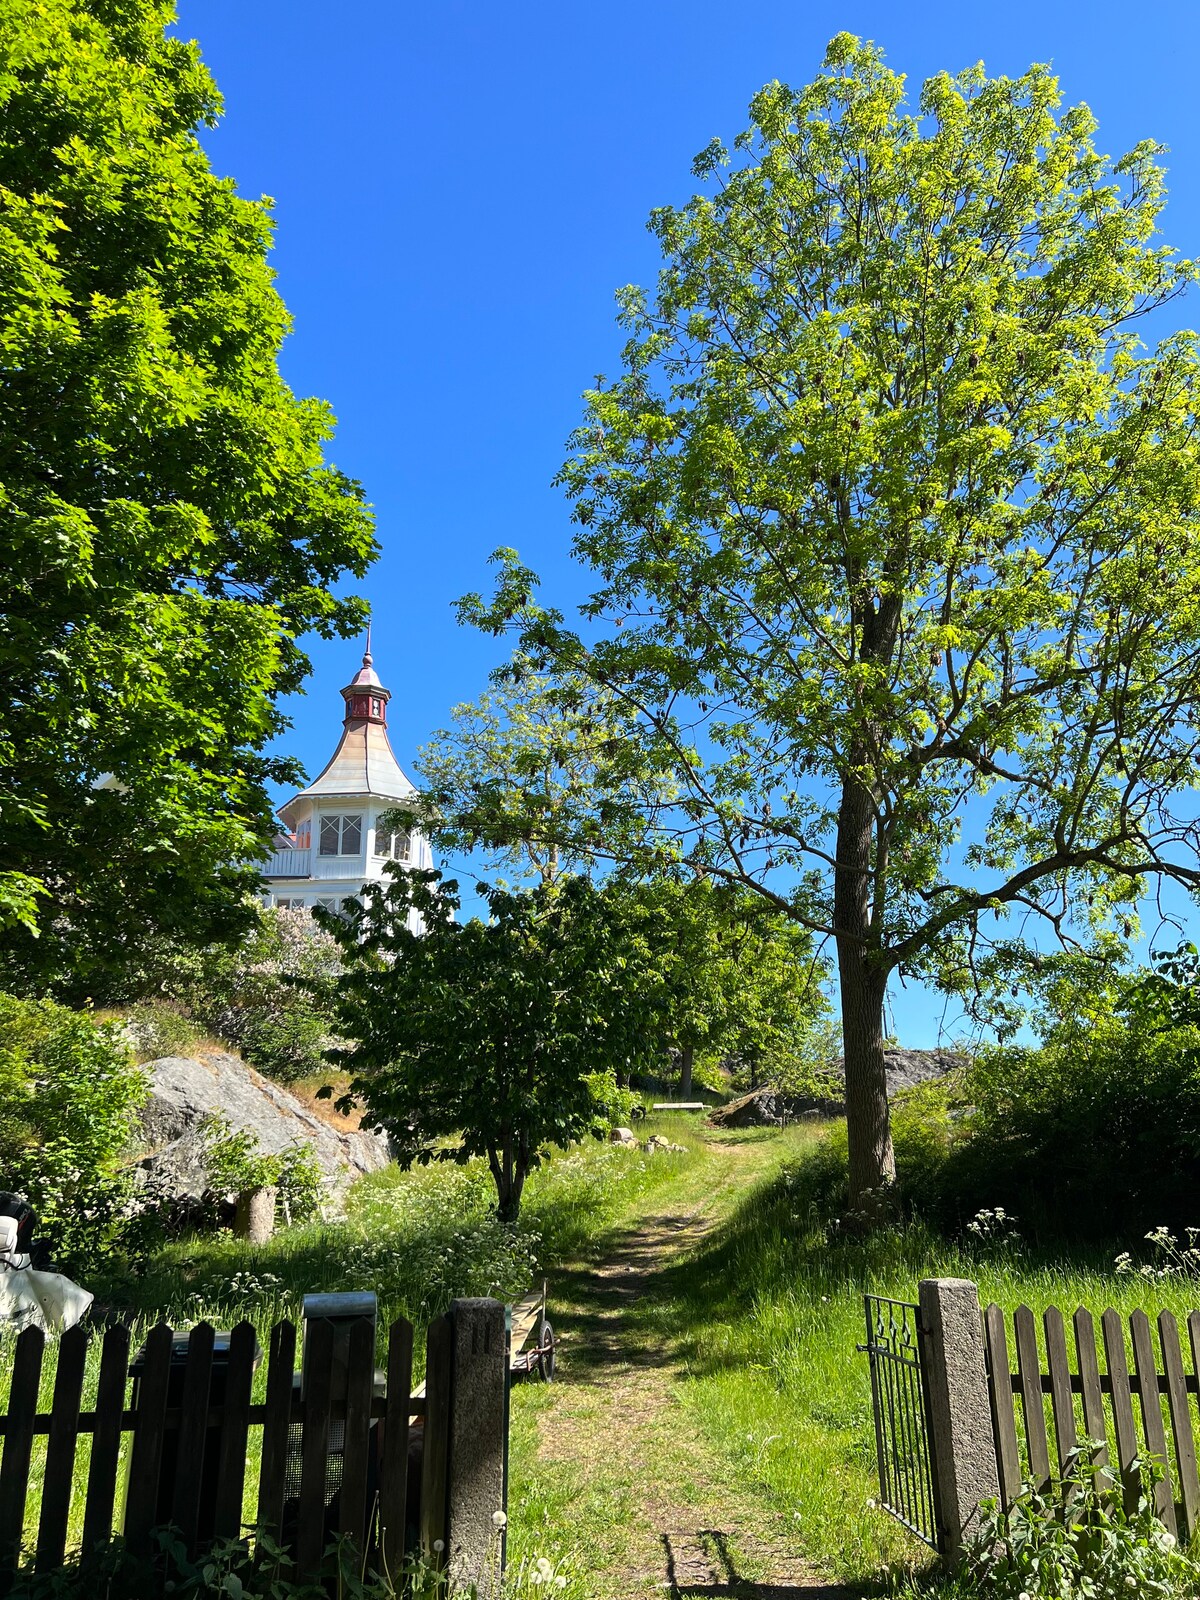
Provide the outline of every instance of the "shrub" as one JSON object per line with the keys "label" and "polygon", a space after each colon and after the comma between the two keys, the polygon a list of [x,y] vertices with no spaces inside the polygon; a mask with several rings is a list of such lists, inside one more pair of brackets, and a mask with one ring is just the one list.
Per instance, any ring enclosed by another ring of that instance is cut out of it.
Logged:
{"label": "shrub", "polygon": [[289,1224],[309,1220],[318,1213],[322,1184],[322,1175],[312,1149],[296,1140],[273,1155],[263,1152],[254,1136],[244,1129],[234,1129],[222,1116],[211,1116],[205,1124],[205,1167],[212,1190],[231,1199],[259,1188],[274,1187],[277,1191],[276,1204]]}
{"label": "shrub", "polygon": [[965,1595],[985,1595],[992,1600],[1128,1600],[1128,1596],[1189,1599],[1197,1593],[1200,1565],[1182,1552],[1154,1513],[1152,1471],[1140,1465],[1142,1484],[1135,1511],[1126,1514],[1119,1495],[1103,1485],[1098,1468],[1078,1452],[1069,1460],[1062,1481],[1042,1491],[1028,1485],[1007,1512],[992,1504],[986,1509],[967,1557],[961,1592]]}
{"label": "shrub", "polygon": [[84,1260],[91,1262],[115,1244],[136,1206],[127,1160],[138,1129],[138,1110],[145,1098],[146,1084],[116,1023],[103,1023],[49,1001],[28,1001],[0,994],[0,1173],[4,1186],[27,1193],[63,1264]]}
{"label": "shrub", "polygon": [[[1110,1016],[1086,1026],[1062,1026],[1039,1048],[996,1048],[982,1052],[961,1083],[960,1093],[969,1104],[930,1138],[929,1160],[919,1164],[912,1199],[944,1226],[959,1226],[982,1207],[1002,1205],[1041,1235],[1097,1239],[1140,1235],[1159,1223],[1182,1226],[1193,1221],[1200,1169],[1200,1030],[1191,1027],[1150,1030],[1122,1017]],[[941,1147],[941,1159],[932,1148],[935,1136]]]}
{"label": "shrub", "polygon": [[124,1017],[125,1034],[139,1062],[146,1062],[168,1056],[185,1056],[194,1050],[201,1036],[196,1024],[174,1003],[164,1000],[144,1000],[127,1010]]}
{"label": "shrub", "polygon": [[249,1063],[282,1082],[294,1082],[325,1070],[325,1051],[335,1042],[330,1021],[329,993],[343,969],[336,941],[315,924],[305,909],[263,909],[258,925],[236,951],[216,951],[181,988],[181,995],[193,1017],[240,1052]]}

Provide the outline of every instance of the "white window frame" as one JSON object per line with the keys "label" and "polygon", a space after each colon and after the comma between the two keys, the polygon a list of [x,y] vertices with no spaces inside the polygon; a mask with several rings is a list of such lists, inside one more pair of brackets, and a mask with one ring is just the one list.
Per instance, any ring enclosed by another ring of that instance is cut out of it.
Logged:
{"label": "white window frame", "polygon": [[[382,830],[377,823],[374,844],[374,853],[377,858],[392,860],[402,863],[410,863],[413,853],[413,828],[409,825],[389,831]],[[403,853],[395,852],[394,845],[399,838],[407,841],[407,846]]]}
{"label": "white window frame", "polygon": [[[363,827],[364,818],[362,813],[339,814],[322,814],[319,818],[318,841],[318,855],[327,859],[339,857],[359,857],[362,853]],[[336,834],[337,846],[336,850],[326,850],[325,845],[327,824],[332,826]],[[355,848],[348,850],[345,846],[346,835],[351,824],[359,838]]]}

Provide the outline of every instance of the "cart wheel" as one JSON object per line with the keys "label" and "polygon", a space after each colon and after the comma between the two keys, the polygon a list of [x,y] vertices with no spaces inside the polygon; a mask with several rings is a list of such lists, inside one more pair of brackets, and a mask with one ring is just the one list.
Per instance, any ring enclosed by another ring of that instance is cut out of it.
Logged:
{"label": "cart wheel", "polygon": [[544,1319],[541,1326],[541,1339],[537,1362],[537,1369],[542,1381],[549,1382],[554,1379],[556,1364],[555,1337],[551,1323]]}

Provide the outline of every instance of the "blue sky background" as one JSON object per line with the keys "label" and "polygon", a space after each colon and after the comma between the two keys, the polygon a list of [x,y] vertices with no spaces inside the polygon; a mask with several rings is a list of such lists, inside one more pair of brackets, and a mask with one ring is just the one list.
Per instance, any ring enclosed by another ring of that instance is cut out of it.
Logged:
{"label": "blue sky background", "polygon": [[[477,696],[503,647],[455,626],[451,602],[466,590],[490,587],[485,559],[497,545],[515,545],[560,605],[584,593],[586,578],[569,562],[569,508],[551,483],[592,376],[618,367],[613,291],[623,283],[653,281],[658,258],[644,225],[651,208],[690,196],[690,160],[715,134],[729,140],[744,126],[749,97],[772,78],[799,85],[816,73],[828,39],[842,28],[876,40],[912,82],[983,59],[991,73],[1018,73],[1034,60],[1052,62],[1069,101],[1087,100],[1100,120],[1099,147],[1115,154],[1148,136],[1170,145],[1166,238],[1187,254],[1200,254],[1200,139],[1196,67],[1200,14],[1196,0],[1163,0],[1153,7],[1099,3],[788,3],[766,0],[746,9],[699,0],[616,0],[585,6],[450,0],[420,7],[347,0],[337,7],[301,0],[182,0],[178,32],[197,38],[227,102],[224,122],[205,139],[214,167],[249,196],[273,196],[277,228],[274,268],[295,323],[281,365],[294,390],[327,398],[340,420],[330,458],[366,484],[384,552],[364,587],[374,607],[376,665],[393,691],[392,739],[403,765],[458,701]],[[341,714],[337,691],[359,664],[353,645],[315,643],[308,695],[296,700],[287,748],[315,772],[331,752]],[[907,1045],[930,1045],[954,1022],[938,999],[913,988],[893,996],[894,1029]],[[1200,324],[1195,300],[1179,319]]]}

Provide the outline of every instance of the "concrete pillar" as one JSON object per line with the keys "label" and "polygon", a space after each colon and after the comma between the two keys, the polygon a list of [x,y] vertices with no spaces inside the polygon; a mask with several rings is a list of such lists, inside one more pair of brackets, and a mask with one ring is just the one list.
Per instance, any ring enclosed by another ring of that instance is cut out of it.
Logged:
{"label": "concrete pillar", "polygon": [[508,1360],[505,1307],[493,1299],[458,1299],[450,1307],[450,1408],[446,1492],[446,1564],[451,1594],[474,1587],[479,1600],[500,1600],[504,1521],[497,1515],[505,1512]]}
{"label": "concrete pillar", "polygon": [[982,1318],[976,1284],[964,1279],[925,1279],[919,1286],[919,1306],[930,1417],[936,1505],[948,1560],[954,1564],[977,1527],[980,1501],[999,1496],[999,1485],[986,1368]]}
{"label": "concrete pillar", "polygon": [[234,1230],[236,1236],[246,1239],[250,1244],[262,1244],[270,1240],[274,1232],[277,1188],[273,1186],[261,1186],[241,1193],[237,1196]]}

